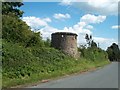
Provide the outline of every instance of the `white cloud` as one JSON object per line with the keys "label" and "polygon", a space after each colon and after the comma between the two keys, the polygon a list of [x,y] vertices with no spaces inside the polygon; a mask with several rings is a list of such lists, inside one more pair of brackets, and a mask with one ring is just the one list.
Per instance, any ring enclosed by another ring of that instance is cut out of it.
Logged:
{"label": "white cloud", "polygon": [[120,26],[116,25],[112,26],[112,29],[120,29]]}
{"label": "white cloud", "polygon": [[108,0],[100,1],[102,0],[97,0],[93,2],[92,0],[89,0],[88,4],[91,8],[97,12],[101,13],[102,14],[108,14],[106,15],[110,14],[114,15],[117,14],[118,10],[118,0],[114,0],[110,1],[112,0]]}
{"label": "white cloud", "polygon": [[68,0],[64,0],[60,3],[63,5],[70,5],[78,8],[87,12],[88,13],[100,14],[105,15],[118,15],[118,3],[120,0],[85,0],[83,3],[83,0],[73,0],[75,1],[70,0],[66,1]]}
{"label": "white cloud", "polygon": [[64,19],[68,19],[72,17],[68,14],[64,14],[58,13],[59,14],[54,14],[54,16],[52,16],[56,19],[60,19],[58,20]]}
{"label": "white cloud", "polygon": [[86,28],[92,30],[94,27],[90,25],[86,26]]}
{"label": "white cloud", "polygon": [[106,18],[106,16],[99,15],[97,16],[89,14],[85,14],[87,15],[82,16],[81,21],[89,24],[91,23],[95,24],[93,23],[99,23],[103,22]]}
{"label": "white cloud", "polygon": [[46,23],[51,22],[51,19],[49,18],[44,18],[42,19],[37,17],[31,16],[27,17],[23,17],[22,20],[26,22],[28,26],[29,26],[33,29],[38,29],[43,26],[47,26],[48,24]]}
{"label": "white cloud", "polygon": [[45,41],[47,38],[51,38],[51,34],[58,31],[58,29],[48,26],[46,26],[44,27],[37,31],[37,32],[41,32],[42,36],[42,37]]}
{"label": "white cloud", "polygon": [[115,41],[113,39],[109,39],[100,37],[93,37],[93,38],[95,42],[104,43],[108,41],[110,42],[111,41]]}
{"label": "white cloud", "polygon": [[60,5],[66,5],[64,6],[72,5],[72,0],[62,0],[60,3]]}
{"label": "white cloud", "polygon": [[98,37],[93,37],[94,41],[98,44],[99,42],[99,46],[103,49],[106,50],[108,46],[112,45],[112,43],[118,43],[118,41],[116,41],[116,40],[112,38],[108,38]]}
{"label": "white cloud", "polygon": [[41,19],[46,22],[51,22],[51,19],[49,18],[43,18],[45,19]]}
{"label": "white cloud", "polygon": [[[80,36],[78,36],[79,40],[78,38],[78,43],[85,43],[84,37],[86,33],[88,34],[92,34],[91,30],[93,29],[93,26],[89,24],[92,23],[99,23],[104,21],[105,19],[105,17],[103,16],[97,16],[89,14],[86,14],[88,15],[83,15],[85,16],[81,17],[80,21],[71,27],[65,27],[61,30],[58,29],[50,26],[49,27],[48,22],[51,22],[51,19],[49,18],[43,18],[43,19],[35,17],[23,17],[23,18],[22,20],[26,22],[29,26],[34,29],[34,28],[38,28],[40,32],[41,32],[44,39],[47,39],[45,38],[50,37],[51,33],[56,32],[71,32],[76,33]],[[61,17],[59,18],[63,17],[62,18],[64,17],[65,18],[64,14],[63,16],[60,14],[57,15]],[[41,26],[43,26],[40,30],[39,27]],[[104,19],[102,18],[100,17],[104,17]],[[93,21],[90,20],[92,19]],[[66,15],[67,17],[67,14]]]}

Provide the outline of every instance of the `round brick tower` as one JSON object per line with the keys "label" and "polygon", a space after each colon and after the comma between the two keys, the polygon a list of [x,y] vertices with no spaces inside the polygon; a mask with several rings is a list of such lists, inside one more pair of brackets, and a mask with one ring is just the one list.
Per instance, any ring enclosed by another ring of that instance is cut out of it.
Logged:
{"label": "round brick tower", "polygon": [[56,48],[57,49],[61,50],[65,53],[75,58],[78,58],[77,41],[77,34],[68,32],[55,32],[57,33],[52,33],[51,42],[52,47]]}

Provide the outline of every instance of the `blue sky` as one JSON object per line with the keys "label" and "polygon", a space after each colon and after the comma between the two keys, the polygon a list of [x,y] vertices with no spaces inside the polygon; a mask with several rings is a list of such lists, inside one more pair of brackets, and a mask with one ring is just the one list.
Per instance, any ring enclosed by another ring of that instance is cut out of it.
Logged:
{"label": "blue sky", "polygon": [[[104,49],[109,46],[114,42],[118,43],[118,19],[117,10],[115,10],[119,7],[116,7],[117,3],[117,1],[116,0],[112,0],[115,2],[108,2],[111,0],[107,0],[107,2],[94,2],[91,3],[90,0],[88,1],[90,2],[73,2],[64,0],[60,2],[24,2],[24,4],[20,9],[24,11],[25,12],[22,18],[22,20],[26,22],[32,29],[33,30],[39,32],[39,30],[42,34],[43,39],[50,38],[51,33],[56,32],[73,32],[78,34],[78,45],[81,44],[86,44],[84,37],[86,33],[91,34],[93,37],[94,41],[95,41],[100,44],[100,47]],[[107,7],[111,5],[113,6],[108,8]]]}

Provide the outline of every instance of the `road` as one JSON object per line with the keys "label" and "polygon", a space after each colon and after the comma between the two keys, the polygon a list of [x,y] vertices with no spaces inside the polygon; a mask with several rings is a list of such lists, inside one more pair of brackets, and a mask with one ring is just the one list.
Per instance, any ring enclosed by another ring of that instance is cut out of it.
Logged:
{"label": "road", "polygon": [[118,88],[118,63],[116,62],[114,62],[104,67],[94,71],[92,71],[85,73],[74,75],[73,75],[66,77],[56,80],[48,81],[50,82],[40,84],[35,86],[29,87],[30,88]]}

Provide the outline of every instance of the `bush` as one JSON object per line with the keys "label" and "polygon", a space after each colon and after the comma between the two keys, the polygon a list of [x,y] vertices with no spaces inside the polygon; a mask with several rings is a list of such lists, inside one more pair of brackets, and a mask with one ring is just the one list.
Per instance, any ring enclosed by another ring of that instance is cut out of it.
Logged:
{"label": "bush", "polygon": [[26,48],[22,46],[18,45],[20,44],[14,44],[14,46],[12,42],[8,42],[4,40],[3,41],[3,49],[2,54],[3,58],[2,56],[3,73],[3,77],[6,77],[11,79],[15,78],[26,77],[24,76],[29,76],[34,73],[38,74],[39,73],[43,73],[48,72],[46,73],[52,72],[56,70],[62,70],[64,68],[68,67],[72,65],[72,63],[68,63],[72,61],[73,63],[73,58],[69,58],[71,57],[65,55],[61,52],[53,48],[49,48],[41,47],[43,48],[34,47]]}
{"label": "bush", "polygon": [[96,47],[92,48],[94,47],[89,47],[86,49],[87,48],[80,49],[81,55],[83,57],[89,60],[95,61],[96,60],[103,60],[108,59],[108,57],[107,53],[103,50],[99,48]]}

